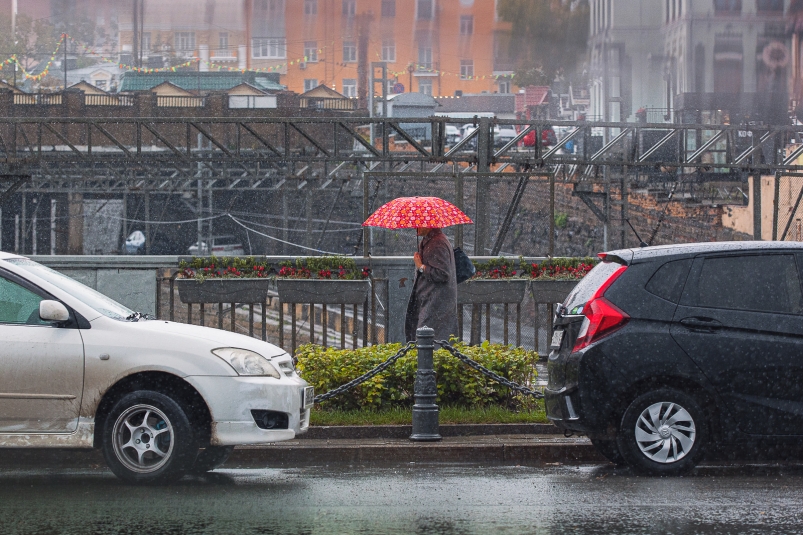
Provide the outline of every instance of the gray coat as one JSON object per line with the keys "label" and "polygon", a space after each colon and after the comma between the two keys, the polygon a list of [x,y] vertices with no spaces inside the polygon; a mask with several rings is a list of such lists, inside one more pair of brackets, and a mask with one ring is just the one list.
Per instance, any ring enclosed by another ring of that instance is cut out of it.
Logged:
{"label": "gray coat", "polygon": [[457,308],[457,289],[456,272],[453,249],[446,235],[439,229],[433,229],[423,239],[418,249],[425,269],[423,274],[417,272],[405,319],[405,334],[408,341],[415,340],[417,328],[425,326],[435,329],[435,340],[447,340],[452,335],[458,335]]}

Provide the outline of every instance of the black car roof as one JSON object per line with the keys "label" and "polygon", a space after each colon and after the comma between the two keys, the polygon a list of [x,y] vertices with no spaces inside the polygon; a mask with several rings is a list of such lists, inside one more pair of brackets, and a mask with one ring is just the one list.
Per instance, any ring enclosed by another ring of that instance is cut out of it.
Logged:
{"label": "black car roof", "polygon": [[609,255],[624,258],[632,258],[631,263],[645,261],[660,257],[671,256],[683,256],[714,252],[729,252],[768,251],[793,250],[803,252],[803,242],[783,241],[731,241],[727,242],[713,242],[676,244],[617,250],[608,252]]}

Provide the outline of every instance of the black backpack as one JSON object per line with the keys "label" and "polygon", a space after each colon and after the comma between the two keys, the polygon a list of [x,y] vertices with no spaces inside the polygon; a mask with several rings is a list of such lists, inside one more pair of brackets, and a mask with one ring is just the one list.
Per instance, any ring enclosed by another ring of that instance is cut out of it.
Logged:
{"label": "black backpack", "polygon": [[456,269],[456,279],[458,284],[459,284],[471,278],[476,273],[476,269],[471,260],[461,248],[458,247],[453,249]]}

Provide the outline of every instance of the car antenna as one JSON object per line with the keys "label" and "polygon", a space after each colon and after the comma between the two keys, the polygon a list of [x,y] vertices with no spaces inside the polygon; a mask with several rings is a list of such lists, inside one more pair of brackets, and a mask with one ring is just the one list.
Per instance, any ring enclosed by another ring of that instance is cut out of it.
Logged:
{"label": "car antenna", "polygon": [[647,247],[648,245],[647,243],[643,241],[636,230],[631,223],[630,224],[629,218],[625,218],[625,220],[632,230],[639,242],[639,246],[642,247]]}

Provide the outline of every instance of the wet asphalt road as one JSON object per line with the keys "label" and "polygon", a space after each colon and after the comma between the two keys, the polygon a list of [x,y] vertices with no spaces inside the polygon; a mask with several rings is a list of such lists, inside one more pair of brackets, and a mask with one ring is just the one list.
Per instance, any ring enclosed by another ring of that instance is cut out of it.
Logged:
{"label": "wet asphalt road", "polygon": [[122,484],[105,470],[0,470],[0,532],[4,534],[229,534],[323,534],[342,533],[387,534],[408,533],[442,535],[473,533],[549,534],[572,533],[641,534],[798,533],[803,532],[803,465],[765,465],[700,467],[688,477],[663,479],[634,476],[630,471],[603,465],[522,467],[459,465],[407,465],[383,467],[336,466],[283,469],[222,469],[204,478],[186,479],[167,487],[133,487]]}

